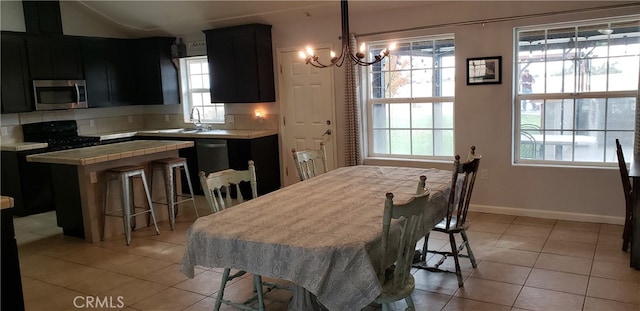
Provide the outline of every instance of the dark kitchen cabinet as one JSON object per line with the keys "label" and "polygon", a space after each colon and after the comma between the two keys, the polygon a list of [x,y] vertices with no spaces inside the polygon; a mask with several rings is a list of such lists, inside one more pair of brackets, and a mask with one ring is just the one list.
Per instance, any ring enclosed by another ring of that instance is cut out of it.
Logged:
{"label": "dark kitchen cabinet", "polygon": [[87,85],[88,107],[102,107],[144,104],[179,104],[179,92],[178,71],[171,61],[170,48],[173,38],[116,39],[102,38],[82,38],[82,55],[84,62],[84,72]]}
{"label": "dark kitchen cabinet", "polygon": [[107,65],[108,79],[112,102],[112,106],[132,105],[137,103],[137,89],[139,81],[135,65],[135,59],[132,55],[134,50],[134,40],[128,39],[108,39],[106,48],[107,58]]}
{"label": "dark kitchen cabinet", "polygon": [[[180,157],[186,158],[193,187],[196,194],[202,195],[203,193],[199,178],[199,172],[208,168],[217,167],[217,170],[222,170],[228,168],[239,170],[247,170],[249,160],[253,160],[256,166],[256,170],[258,189],[258,194],[261,195],[274,191],[281,187],[279,158],[278,135],[272,135],[250,139],[224,139],[220,138],[192,139],[181,137],[141,136],[136,136],[136,139],[151,140],[193,140],[195,148],[186,148],[178,150]],[[227,159],[223,159],[217,155],[215,158],[204,159],[200,158],[202,155],[213,154],[217,152],[209,152],[199,149],[198,145],[208,144],[215,140],[218,142],[226,140]],[[251,198],[250,188],[244,187],[242,191],[245,198]],[[210,163],[205,167],[199,166],[206,161],[214,161],[217,163]],[[186,180],[182,180],[182,189],[186,191],[187,187]],[[213,171],[207,171],[208,174]]]}
{"label": "dark kitchen cabinet", "polygon": [[109,83],[108,63],[107,54],[108,39],[96,38],[83,38],[81,40],[83,63],[84,61],[84,73],[86,84],[88,106],[91,108],[98,107],[106,107],[114,105],[111,99],[111,89]]}
{"label": "dark kitchen cabinet", "polygon": [[221,103],[242,103],[275,102],[275,95],[272,46],[271,41],[271,26],[262,24],[245,25],[204,31],[206,37],[207,51],[210,74],[210,81],[211,101]]}
{"label": "dark kitchen cabinet", "polygon": [[2,32],[0,36],[1,40],[0,46],[1,66],[1,101],[2,113],[11,113],[28,112],[33,110],[29,73],[28,61],[26,51],[26,43],[23,35],[7,32]]}
{"label": "dark kitchen cabinet", "polygon": [[[279,189],[281,185],[280,180],[279,150],[278,143],[278,135],[269,136],[251,139],[228,139],[227,144],[229,159],[229,168],[239,170],[246,170],[250,159],[255,162],[258,191],[259,196]],[[246,193],[243,191],[244,197],[251,197],[250,192]]]}
{"label": "dark kitchen cabinet", "polygon": [[154,37],[139,39],[135,40],[136,52],[135,68],[139,76],[138,80],[137,95],[139,104],[180,104],[179,91],[178,71],[171,58],[171,46],[176,38],[164,37]]}
{"label": "dark kitchen cabinet", "polygon": [[50,211],[55,209],[54,200],[54,192],[52,186],[52,178],[50,164],[31,162],[27,162],[26,156],[47,151],[42,149],[24,151],[1,151],[2,162],[0,160],[1,168],[1,195],[10,196],[14,198],[14,204],[13,213],[18,216],[26,216]]}
{"label": "dark kitchen cabinet", "polygon": [[23,12],[26,31],[30,33],[47,34],[62,34],[63,32],[59,1],[55,0],[41,1],[22,1]]}
{"label": "dark kitchen cabinet", "polygon": [[13,220],[13,208],[7,208],[1,210],[0,234],[1,246],[0,252],[2,255],[0,262],[1,269],[0,270],[1,279],[0,292],[0,296],[3,297],[0,301],[0,310],[24,311],[25,309],[18,252],[17,243],[15,236],[15,232]]}
{"label": "dark kitchen cabinet", "polygon": [[134,40],[126,39],[118,39],[85,37],[81,39],[84,74],[87,86],[87,94],[88,104],[90,108],[130,105],[137,103],[137,79],[136,74],[143,75],[147,73],[137,73],[135,66],[135,58],[131,55],[133,52]]}
{"label": "dark kitchen cabinet", "polygon": [[76,37],[56,35],[52,36],[42,36],[32,35],[26,37],[27,45],[27,53],[29,61],[29,67],[31,79],[38,80],[56,79],[61,80],[71,80],[76,79],[80,80],[84,79],[83,72],[81,49],[80,40]]}

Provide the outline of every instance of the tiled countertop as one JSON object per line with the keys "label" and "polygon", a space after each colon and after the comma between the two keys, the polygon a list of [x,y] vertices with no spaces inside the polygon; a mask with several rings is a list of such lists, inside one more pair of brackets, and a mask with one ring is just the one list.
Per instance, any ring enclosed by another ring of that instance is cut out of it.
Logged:
{"label": "tiled countertop", "polygon": [[149,154],[191,147],[195,144],[191,141],[136,140],[138,141],[132,141],[89,147],[36,154],[27,156],[27,161],[32,162],[37,162],[74,165],[87,165]]}
{"label": "tiled countertop", "polygon": [[29,150],[47,148],[48,144],[47,143],[29,142],[22,142],[18,143],[0,144],[0,150],[3,151],[25,151]]}
{"label": "tiled countertop", "polygon": [[[180,138],[209,138],[232,139],[254,139],[278,134],[278,131],[274,129],[250,130],[242,129],[214,129],[196,132],[184,131],[181,129],[154,129],[150,130],[134,130],[119,132],[92,134],[86,134],[81,136],[99,137],[101,141],[139,136]],[[0,144],[0,150],[5,151],[22,151],[45,148],[49,147],[47,143],[31,142],[21,142],[17,143]]]}
{"label": "tiled countertop", "polygon": [[11,208],[14,206],[14,200],[12,197],[6,196],[0,196],[0,209],[4,209]]}
{"label": "tiled countertop", "polygon": [[274,129],[252,130],[232,129],[215,129],[199,131],[185,131],[182,129],[162,129],[160,130],[142,130],[137,132],[137,136],[171,137],[198,138],[210,138],[233,139],[251,139],[264,137],[278,134],[278,131]]}

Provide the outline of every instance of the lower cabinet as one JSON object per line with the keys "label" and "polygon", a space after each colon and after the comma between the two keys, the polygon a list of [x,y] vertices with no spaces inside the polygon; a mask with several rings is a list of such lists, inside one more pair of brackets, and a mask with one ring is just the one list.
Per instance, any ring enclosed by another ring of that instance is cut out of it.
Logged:
{"label": "lower cabinet", "polygon": [[50,211],[55,209],[53,184],[51,174],[51,165],[46,163],[26,162],[26,156],[37,153],[46,152],[40,149],[25,151],[1,151],[2,158],[1,165],[1,189],[2,195],[10,196],[14,198],[14,206],[11,211],[17,216],[26,216]]}
{"label": "lower cabinet", "polygon": [[20,268],[17,245],[13,221],[13,208],[1,209],[1,221],[0,225],[1,231],[0,237],[1,243],[1,251],[2,255],[0,275],[2,275],[1,282],[1,298],[0,310],[8,310],[23,311],[25,308],[24,303]]}
{"label": "lower cabinet", "polygon": [[[258,192],[259,196],[281,188],[279,158],[278,135],[269,136],[251,139],[196,139],[169,137],[136,136],[136,139],[155,140],[194,140],[194,148],[186,148],[179,151],[180,156],[186,158],[193,187],[196,194],[203,195],[203,191],[199,179],[199,172],[203,170],[207,173],[227,169],[246,170],[248,166],[248,161],[253,159],[256,169]],[[251,197],[250,190],[247,188],[242,190],[244,198]],[[218,146],[226,143],[226,155],[221,151],[223,147]],[[183,180],[182,189],[188,189],[187,182]]]}
{"label": "lower cabinet", "polygon": [[[238,170],[246,170],[248,166],[248,161],[253,160],[255,164],[258,190],[259,195],[265,194],[281,188],[280,175],[278,138],[277,134],[276,135],[253,139],[228,139],[227,145],[229,156],[229,164],[230,168]],[[244,195],[245,198],[250,197],[250,192],[249,196]]]}

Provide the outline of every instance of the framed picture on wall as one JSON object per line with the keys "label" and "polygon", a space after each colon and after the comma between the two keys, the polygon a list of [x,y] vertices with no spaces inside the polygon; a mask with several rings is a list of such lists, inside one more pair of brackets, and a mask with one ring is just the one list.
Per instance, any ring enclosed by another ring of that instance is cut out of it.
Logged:
{"label": "framed picture on wall", "polygon": [[502,78],[501,67],[502,57],[500,56],[491,56],[493,57],[470,58],[467,59],[467,85],[496,84],[502,84]]}

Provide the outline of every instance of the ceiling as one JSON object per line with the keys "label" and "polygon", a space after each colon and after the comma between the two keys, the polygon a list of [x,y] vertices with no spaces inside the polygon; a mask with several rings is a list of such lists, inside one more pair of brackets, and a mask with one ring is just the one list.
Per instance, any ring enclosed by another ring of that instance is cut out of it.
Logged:
{"label": "ceiling", "polygon": [[[338,0],[258,1],[247,1],[243,0],[229,1],[205,0],[195,1],[176,0],[170,1],[106,1],[78,0],[65,3],[77,6],[79,10],[101,19],[106,23],[118,28],[132,35],[170,35],[177,36],[209,29],[231,26],[249,23],[270,23],[297,22],[317,18],[340,18],[340,4]],[[431,1],[393,1],[371,0],[353,0],[348,2],[350,15],[361,14],[376,11],[420,6]]]}

